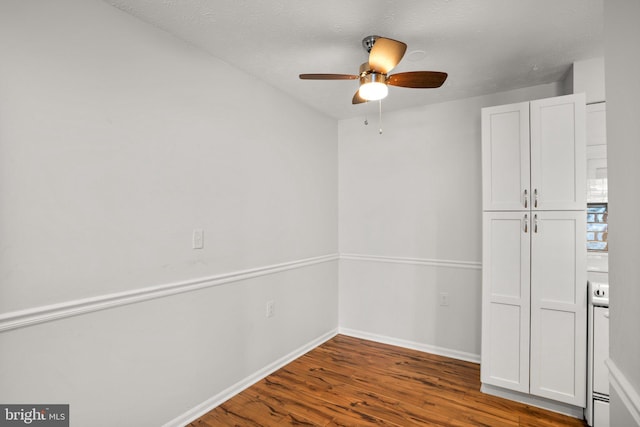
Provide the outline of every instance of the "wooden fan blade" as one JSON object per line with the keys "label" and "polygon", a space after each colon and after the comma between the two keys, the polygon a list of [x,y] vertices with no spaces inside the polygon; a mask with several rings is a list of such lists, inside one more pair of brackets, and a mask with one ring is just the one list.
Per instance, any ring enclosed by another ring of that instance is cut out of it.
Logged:
{"label": "wooden fan blade", "polygon": [[434,71],[416,71],[412,72],[405,72],[392,75],[387,78],[387,84],[395,86],[411,88],[438,88],[444,83],[448,75],[447,73]]}
{"label": "wooden fan blade", "polygon": [[366,99],[362,98],[359,94],[359,89],[354,95],[352,99],[352,104],[358,104],[368,102]]}
{"label": "wooden fan blade", "polygon": [[404,55],[407,48],[406,44],[402,42],[386,38],[381,37],[377,38],[371,49],[368,62],[372,70],[386,75],[391,70],[396,67]]}
{"label": "wooden fan blade", "polygon": [[358,79],[359,77],[358,75],[342,74],[300,74],[299,77],[300,79],[319,80],[349,80]]}

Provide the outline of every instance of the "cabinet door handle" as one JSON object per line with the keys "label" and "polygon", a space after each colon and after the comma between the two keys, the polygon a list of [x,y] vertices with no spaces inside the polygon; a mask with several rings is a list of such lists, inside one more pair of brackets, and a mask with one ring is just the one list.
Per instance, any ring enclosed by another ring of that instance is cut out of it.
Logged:
{"label": "cabinet door handle", "polygon": [[524,207],[527,208],[528,206],[528,191],[526,188],[524,191]]}
{"label": "cabinet door handle", "polygon": [[524,233],[528,233],[528,216],[526,213],[524,216]]}
{"label": "cabinet door handle", "polygon": [[536,213],[534,216],[534,233],[538,233],[538,218]]}
{"label": "cabinet door handle", "polygon": [[538,206],[538,190],[536,189],[534,189],[534,208],[537,208]]}

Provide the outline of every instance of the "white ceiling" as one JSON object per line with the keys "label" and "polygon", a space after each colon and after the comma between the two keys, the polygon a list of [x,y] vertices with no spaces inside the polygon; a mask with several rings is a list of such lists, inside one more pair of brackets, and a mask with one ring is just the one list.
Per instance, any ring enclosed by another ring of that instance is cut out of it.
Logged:
{"label": "white ceiling", "polygon": [[360,41],[367,35],[378,35],[403,41],[408,44],[407,55],[393,72],[420,70],[446,71],[450,76],[440,89],[411,89],[392,87],[382,106],[385,111],[491,93],[561,80],[574,61],[603,56],[603,0],[325,0],[321,1],[299,0],[105,0],[113,5],[198,46],[219,58],[276,87],[316,109],[336,118],[359,116],[379,107],[375,103],[352,106],[351,99],[357,88],[357,80],[337,81],[300,81],[299,73],[336,73],[357,74],[359,65],[368,58]]}

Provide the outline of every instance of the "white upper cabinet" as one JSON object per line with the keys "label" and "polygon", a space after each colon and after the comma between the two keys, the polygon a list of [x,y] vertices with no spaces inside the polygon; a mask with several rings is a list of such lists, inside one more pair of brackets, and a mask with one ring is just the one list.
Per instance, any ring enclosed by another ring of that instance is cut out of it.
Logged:
{"label": "white upper cabinet", "polygon": [[586,171],[584,167],[586,157],[585,140],[585,99],[583,94],[578,94],[482,109],[483,209],[487,211],[518,210],[580,210],[586,207]]}
{"label": "white upper cabinet", "polygon": [[533,192],[533,209],[548,210],[581,210],[586,208],[586,169],[585,112],[586,107],[584,93],[534,101],[530,104],[531,148],[531,188]]}
{"label": "white upper cabinet", "polygon": [[482,109],[482,149],[483,183],[483,210],[488,211],[513,211],[529,209],[530,193],[529,114],[529,102],[486,108]]}

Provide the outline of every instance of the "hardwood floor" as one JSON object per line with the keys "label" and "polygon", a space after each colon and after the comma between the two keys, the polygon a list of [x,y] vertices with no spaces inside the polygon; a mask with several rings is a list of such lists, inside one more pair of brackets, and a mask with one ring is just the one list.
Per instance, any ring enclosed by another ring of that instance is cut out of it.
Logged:
{"label": "hardwood floor", "polygon": [[371,425],[394,426],[518,426],[535,427],[558,426],[587,426],[583,421],[480,393],[479,365],[458,360],[345,336],[338,335],[242,392],[189,425],[198,427],[213,426],[281,426],[289,425],[314,426],[367,426]]}

